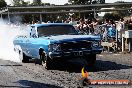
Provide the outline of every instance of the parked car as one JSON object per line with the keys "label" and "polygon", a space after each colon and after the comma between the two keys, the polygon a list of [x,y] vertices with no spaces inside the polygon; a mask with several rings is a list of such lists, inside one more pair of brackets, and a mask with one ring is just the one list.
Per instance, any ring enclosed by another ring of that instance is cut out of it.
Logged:
{"label": "parked car", "polygon": [[21,35],[16,37],[13,42],[14,44],[14,50],[19,53],[19,58],[23,61],[21,62],[25,62],[29,61],[29,58],[26,58],[27,56],[32,58],[39,59],[40,59],[47,69],[52,68],[52,63],[56,61],[57,60],[68,60],[72,59],[81,58],[86,59],[89,65],[93,65],[95,63],[96,59],[96,54],[100,54],[102,50],[101,44],[101,39],[99,36],[89,35],[82,35],[78,33],[73,26],[69,24],[59,23],[48,23],[46,24],[37,24],[31,25],[31,27],[27,29],[25,29],[29,31],[28,35]]}

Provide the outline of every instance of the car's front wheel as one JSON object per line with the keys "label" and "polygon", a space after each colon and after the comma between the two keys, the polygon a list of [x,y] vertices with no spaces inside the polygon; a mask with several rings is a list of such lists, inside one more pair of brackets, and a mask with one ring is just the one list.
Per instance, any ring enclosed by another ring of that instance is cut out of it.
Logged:
{"label": "car's front wheel", "polygon": [[42,65],[43,66],[47,69],[51,69],[52,67],[52,62],[53,62],[51,58],[47,55],[45,51],[44,51],[40,54],[40,58]]}

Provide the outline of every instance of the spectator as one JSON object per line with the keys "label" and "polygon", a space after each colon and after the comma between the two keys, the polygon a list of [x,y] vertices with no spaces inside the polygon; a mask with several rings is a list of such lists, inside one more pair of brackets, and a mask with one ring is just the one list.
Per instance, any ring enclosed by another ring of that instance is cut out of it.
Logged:
{"label": "spectator", "polygon": [[85,19],[84,26],[83,28],[85,33],[88,34],[89,34],[89,30],[88,19]]}
{"label": "spectator", "polygon": [[130,24],[128,25],[132,25],[132,17],[131,17],[128,23]]}
{"label": "spectator", "polygon": [[89,30],[89,34],[92,34],[94,31],[92,21],[90,18],[88,21]]}
{"label": "spectator", "polygon": [[77,25],[77,22],[73,19],[75,18],[71,18],[70,22],[68,23],[74,26],[75,25]]}
{"label": "spectator", "polygon": [[119,33],[119,38],[122,38],[122,34],[126,31],[124,30],[125,28],[124,21],[123,17],[122,19],[120,19],[117,25],[118,35]]}
{"label": "spectator", "polygon": [[103,41],[106,41],[104,42],[108,41],[107,37],[108,31],[107,24],[108,26],[109,20],[107,19],[105,19],[105,21],[103,25]]}
{"label": "spectator", "polygon": [[113,20],[109,20],[109,22],[107,26],[108,33],[108,37],[110,41],[112,40],[113,42],[113,38],[114,40],[116,36],[115,23],[114,24]]}
{"label": "spectator", "polygon": [[83,19],[79,19],[81,20],[78,22],[80,22],[77,26],[79,30],[83,33],[84,33],[84,20]]}

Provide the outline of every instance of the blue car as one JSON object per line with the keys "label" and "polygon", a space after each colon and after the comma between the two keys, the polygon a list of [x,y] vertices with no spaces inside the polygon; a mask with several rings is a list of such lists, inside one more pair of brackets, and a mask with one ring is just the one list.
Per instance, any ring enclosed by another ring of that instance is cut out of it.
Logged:
{"label": "blue car", "polygon": [[48,68],[52,68],[52,63],[58,60],[69,60],[79,58],[85,59],[88,63],[89,65],[93,65],[95,63],[96,59],[96,54],[100,54],[102,52],[101,39],[99,36],[89,35],[83,35],[79,34],[77,30],[71,25],[70,24],[58,23],[48,23],[46,24],[37,24],[31,25],[31,27],[27,29],[29,33],[26,35],[21,35],[16,37],[13,42],[14,44],[14,50],[19,53],[19,57],[22,62],[28,62],[29,60],[30,59],[26,57],[29,57],[41,60],[43,65],[48,69]]}

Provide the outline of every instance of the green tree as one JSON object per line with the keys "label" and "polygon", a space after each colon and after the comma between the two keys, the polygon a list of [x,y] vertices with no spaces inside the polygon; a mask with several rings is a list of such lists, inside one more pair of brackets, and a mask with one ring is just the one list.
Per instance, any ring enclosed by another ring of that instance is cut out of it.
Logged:
{"label": "green tree", "polygon": [[[23,0],[12,0],[13,5],[16,6],[29,6],[30,2],[28,2],[30,1],[26,2]],[[30,15],[22,15],[20,16],[21,20],[18,21],[22,22],[27,23],[31,21],[32,20],[30,20],[32,16]],[[20,10],[19,9],[19,11],[20,11]],[[18,20],[18,19],[17,18],[17,20]]]}
{"label": "green tree", "polygon": [[80,5],[85,4],[91,4],[92,2],[92,0],[68,0],[69,3],[74,4]]}
{"label": "green tree", "polygon": [[[105,0],[68,0],[68,2],[74,5],[83,5],[96,4],[100,4],[105,3]],[[79,17],[83,18],[85,15],[85,18],[94,18],[94,12],[89,12],[85,13],[79,13],[81,14],[77,17]],[[82,10],[91,10],[95,9],[96,10],[101,9],[96,7],[94,8],[89,8],[91,7],[87,8],[83,8]]]}
{"label": "green tree", "polygon": [[6,4],[5,0],[0,0],[0,8],[5,7],[6,7],[7,3]]}
{"label": "green tree", "polygon": [[72,4],[79,5],[92,4],[101,3],[105,3],[105,0],[68,0],[68,2]]}
{"label": "green tree", "polygon": [[28,2],[30,1],[26,2],[23,0],[13,0],[13,5],[16,6],[28,6],[30,2]]}
{"label": "green tree", "polygon": [[32,6],[40,6],[41,4],[41,6],[45,4],[40,1],[42,0],[33,0],[33,3],[29,4]]}

